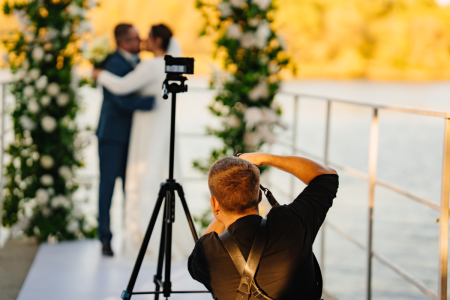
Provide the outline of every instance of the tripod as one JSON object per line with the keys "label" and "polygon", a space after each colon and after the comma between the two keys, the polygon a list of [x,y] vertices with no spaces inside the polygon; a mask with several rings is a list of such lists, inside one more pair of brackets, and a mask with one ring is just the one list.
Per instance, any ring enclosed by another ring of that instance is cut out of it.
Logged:
{"label": "tripod", "polygon": [[[172,291],[170,278],[171,272],[172,229],[172,225],[175,221],[175,190],[180,199],[195,242],[197,242],[198,238],[191,215],[189,211],[182,186],[173,178],[174,164],[175,124],[176,102],[176,94],[182,92],[187,92],[187,86],[184,84],[187,78],[179,74],[172,74],[168,73],[163,85],[163,98],[167,99],[170,92],[172,96],[171,119],[170,144],[169,177],[165,182],[161,183],[157,200],[137,258],[126,289],[122,293],[121,299],[126,300],[130,300],[132,295],[147,294],[154,294],[156,300],[158,300],[160,294],[167,298],[173,293],[209,293],[209,291]],[[139,272],[160,210],[164,202],[164,212],[156,275],[154,277],[155,291],[147,292],[133,292],[134,286]],[[164,261],[165,259],[165,268],[164,281],[162,281],[162,275]],[[181,83],[169,83],[172,81],[177,81]]]}

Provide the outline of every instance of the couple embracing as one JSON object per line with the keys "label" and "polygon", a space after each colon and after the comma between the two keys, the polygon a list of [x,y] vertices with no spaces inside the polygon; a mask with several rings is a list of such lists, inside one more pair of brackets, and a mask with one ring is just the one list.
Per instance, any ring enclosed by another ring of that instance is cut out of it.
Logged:
{"label": "couple embracing", "polygon": [[[97,131],[100,169],[99,204],[99,233],[103,255],[113,256],[111,247],[110,210],[115,181],[117,177],[121,177],[126,197],[125,206],[125,236],[123,240],[125,252],[134,256],[139,249],[158,195],[159,186],[168,176],[170,124],[170,102],[163,100],[161,93],[161,85],[165,78],[164,55],[181,56],[181,47],[169,28],[162,24],[151,26],[146,43],[146,50],[154,53],[154,58],[140,62],[138,55],[141,47],[141,41],[138,30],[130,24],[118,24],[114,31],[118,50],[108,58],[103,70],[94,69],[94,79],[102,86],[104,95],[99,123]],[[174,227],[173,250],[173,257],[187,257],[191,251],[189,235],[182,230],[189,228],[186,220],[181,218]],[[148,250],[150,256],[156,255],[159,248],[158,244],[160,231],[156,226]],[[161,226],[160,220],[156,225]]]}

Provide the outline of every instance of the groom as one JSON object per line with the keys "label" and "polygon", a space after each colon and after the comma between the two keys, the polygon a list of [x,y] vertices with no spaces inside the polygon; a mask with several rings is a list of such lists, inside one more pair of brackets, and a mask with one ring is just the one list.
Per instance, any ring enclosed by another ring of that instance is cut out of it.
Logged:
{"label": "groom", "polygon": [[[113,94],[105,88],[103,88],[103,100],[97,132],[100,167],[99,208],[99,222],[98,231],[100,239],[102,243],[102,254],[108,256],[113,256],[111,245],[112,234],[110,228],[110,210],[115,181],[118,176],[122,179],[123,187],[125,187],[125,178],[130,131],[132,122],[132,115],[135,110],[151,110],[154,102],[154,97],[149,97],[143,98],[136,94],[132,94],[124,96],[117,96]],[[104,67],[105,70],[122,77],[134,69],[139,62],[140,40],[138,32],[131,24],[120,24],[115,27],[114,34],[117,45],[117,51],[109,57]]]}

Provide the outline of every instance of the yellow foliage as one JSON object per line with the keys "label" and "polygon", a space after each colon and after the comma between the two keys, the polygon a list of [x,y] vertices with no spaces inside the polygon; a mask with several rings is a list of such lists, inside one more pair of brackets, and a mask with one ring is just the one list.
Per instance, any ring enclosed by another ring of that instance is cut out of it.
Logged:
{"label": "yellow foliage", "polygon": [[[430,79],[450,79],[450,7],[441,7],[432,0],[274,0],[278,7],[274,24],[275,29],[283,35],[288,46],[288,53],[298,68],[297,75],[303,78],[352,78],[425,80]],[[213,60],[213,36],[198,37],[204,21],[199,11],[195,9],[195,0],[102,0],[99,7],[89,12],[94,26],[93,34],[97,36],[107,35],[113,45],[113,28],[119,22],[131,22],[140,30],[142,38],[146,38],[150,25],[162,22],[170,26],[182,44],[185,56],[196,57],[196,74],[210,74],[209,65],[220,61],[220,51]],[[0,16],[3,33],[18,27],[13,19]],[[143,53],[144,58],[152,56],[148,53]]]}

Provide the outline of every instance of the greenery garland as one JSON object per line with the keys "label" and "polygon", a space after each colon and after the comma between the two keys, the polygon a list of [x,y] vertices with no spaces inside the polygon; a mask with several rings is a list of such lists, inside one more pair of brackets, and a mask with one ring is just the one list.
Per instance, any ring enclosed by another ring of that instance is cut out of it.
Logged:
{"label": "greenery garland", "polygon": [[12,160],[6,165],[6,187],[4,191],[3,225],[9,227],[20,222],[27,236],[34,236],[41,240],[57,241],[95,236],[96,229],[86,218],[73,200],[73,195],[78,187],[74,180],[74,171],[83,164],[80,156],[81,142],[77,137],[78,129],[75,120],[79,107],[76,92],[77,86],[72,70],[73,64],[80,56],[80,37],[91,28],[85,18],[86,10],[95,6],[95,2],[87,0],[32,0],[13,3],[4,2],[3,10],[6,15],[16,15],[20,24],[20,30],[3,42],[8,50],[8,62],[16,80],[11,86],[11,90],[16,100],[12,113],[14,141],[8,148],[6,152]]}
{"label": "greenery garland", "polygon": [[280,125],[279,118],[281,111],[279,107],[274,107],[273,99],[279,88],[280,82],[279,71],[289,63],[289,58],[284,49],[283,41],[274,31],[271,27],[276,7],[270,0],[197,0],[197,6],[202,12],[206,20],[205,26],[201,34],[217,34],[215,55],[223,58],[223,66],[226,72],[222,73],[215,72],[211,82],[218,90],[218,94],[213,103],[209,108],[214,115],[222,118],[222,125],[220,129],[207,128],[208,134],[215,135],[224,141],[223,148],[213,150],[209,159],[194,161],[194,167],[203,171],[209,170],[210,164],[222,157],[232,155],[237,146],[241,146],[241,152],[255,152],[265,143],[272,144],[276,140],[273,130],[275,126]]}

